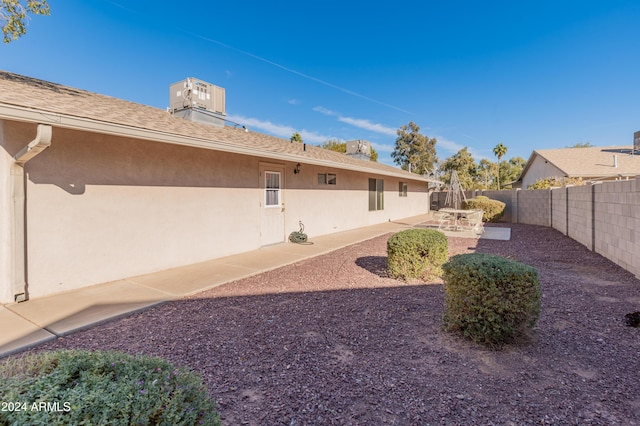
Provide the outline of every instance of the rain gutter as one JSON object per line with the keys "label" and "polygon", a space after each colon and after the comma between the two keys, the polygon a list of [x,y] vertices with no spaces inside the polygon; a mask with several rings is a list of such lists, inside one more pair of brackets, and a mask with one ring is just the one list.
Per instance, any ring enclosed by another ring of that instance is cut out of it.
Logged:
{"label": "rain gutter", "polygon": [[12,292],[14,296],[14,301],[19,302],[25,301],[28,297],[27,290],[27,270],[26,241],[27,237],[26,226],[26,175],[24,166],[30,160],[39,154],[51,145],[52,133],[52,128],[50,125],[38,124],[37,131],[35,139],[19,151],[14,157],[15,162],[12,164],[11,171],[13,182],[13,235],[14,261],[12,285]]}

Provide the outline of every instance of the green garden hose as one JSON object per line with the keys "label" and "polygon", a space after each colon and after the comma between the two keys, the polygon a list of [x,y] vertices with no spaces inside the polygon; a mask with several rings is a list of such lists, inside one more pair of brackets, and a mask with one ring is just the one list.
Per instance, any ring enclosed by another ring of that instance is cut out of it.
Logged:
{"label": "green garden hose", "polygon": [[300,229],[299,231],[295,231],[290,234],[289,237],[289,241],[293,243],[300,244],[309,244],[307,245],[313,244],[312,242],[308,242],[308,237],[304,232],[304,227],[303,223],[299,220]]}

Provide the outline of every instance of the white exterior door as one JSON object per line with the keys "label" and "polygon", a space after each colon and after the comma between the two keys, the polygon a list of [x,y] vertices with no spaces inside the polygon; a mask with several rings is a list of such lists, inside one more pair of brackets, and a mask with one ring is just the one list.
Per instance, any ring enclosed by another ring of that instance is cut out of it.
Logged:
{"label": "white exterior door", "polygon": [[284,166],[265,165],[260,167],[261,181],[261,209],[262,213],[261,226],[261,245],[266,245],[285,242],[284,217],[285,208],[283,195],[284,183]]}

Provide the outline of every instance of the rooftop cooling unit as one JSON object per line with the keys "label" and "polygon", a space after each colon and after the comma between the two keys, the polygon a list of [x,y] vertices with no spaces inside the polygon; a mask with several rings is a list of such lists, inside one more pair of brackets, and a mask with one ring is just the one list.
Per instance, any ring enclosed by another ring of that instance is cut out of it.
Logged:
{"label": "rooftop cooling unit", "polygon": [[640,152],[640,131],[638,131],[634,133],[634,152]]}
{"label": "rooftop cooling unit", "polygon": [[170,109],[172,113],[187,109],[201,109],[209,112],[226,116],[225,101],[225,89],[195,78],[187,78],[186,80],[175,83],[170,86]]}
{"label": "rooftop cooling unit", "polygon": [[364,156],[369,157],[371,154],[371,146],[369,141],[363,140],[354,140],[346,142],[346,153],[349,155],[360,156]]}

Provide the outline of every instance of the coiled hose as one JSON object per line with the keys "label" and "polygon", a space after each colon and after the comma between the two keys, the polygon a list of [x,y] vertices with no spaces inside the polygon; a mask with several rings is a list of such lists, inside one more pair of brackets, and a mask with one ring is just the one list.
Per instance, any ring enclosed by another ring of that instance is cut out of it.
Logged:
{"label": "coiled hose", "polygon": [[308,242],[308,237],[304,232],[304,227],[303,223],[299,220],[300,229],[299,231],[295,231],[290,234],[289,237],[289,241],[293,243],[300,244],[305,244],[310,245],[314,243],[312,242]]}

